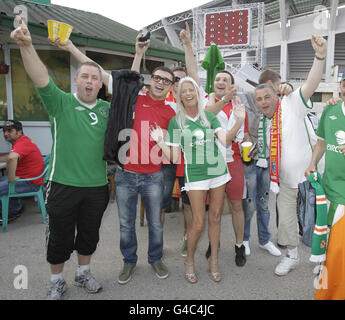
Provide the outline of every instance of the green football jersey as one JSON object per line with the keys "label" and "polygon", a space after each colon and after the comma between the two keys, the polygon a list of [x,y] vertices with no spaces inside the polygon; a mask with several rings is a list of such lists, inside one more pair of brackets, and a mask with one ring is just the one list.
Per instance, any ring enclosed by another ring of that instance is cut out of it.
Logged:
{"label": "green football jersey", "polygon": [[51,78],[49,84],[44,88],[36,88],[41,98],[43,104],[50,116],[51,130],[53,142],[49,168],[47,174],[48,180],[70,186],[83,187],[92,187],[107,185],[106,167],[106,163],[103,159],[104,138],[109,114],[109,103],[102,100],[97,100],[94,106],[88,107],[80,102],[75,95],[60,90],[54,83]]}
{"label": "green football jersey", "polygon": [[344,103],[341,102],[334,106],[329,106],[324,109],[317,131],[317,136],[325,140],[326,147],[325,156],[325,170],[323,179],[324,189],[328,200],[333,201],[339,204],[345,205],[345,155],[338,149],[339,145],[345,145],[345,110]]}
{"label": "green football jersey", "polygon": [[222,129],[219,120],[211,113],[206,111],[205,114],[210,124],[210,128],[205,127],[201,122],[200,116],[195,119],[187,118],[186,125],[182,131],[179,126],[174,116],[170,121],[168,131],[166,138],[166,144],[170,146],[180,146],[184,157],[184,167],[185,181],[188,183],[219,177],[229,172],[228,171],[223,155],[220,151],[216,143],[215,132]]}

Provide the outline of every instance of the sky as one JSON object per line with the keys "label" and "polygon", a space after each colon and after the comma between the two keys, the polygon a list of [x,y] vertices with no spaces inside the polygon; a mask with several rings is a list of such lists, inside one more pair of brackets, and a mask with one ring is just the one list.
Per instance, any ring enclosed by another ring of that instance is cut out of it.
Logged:
{"label": "sky", "polygon": [[98,13],[115,21],[137,30],[141,30],[142,28],[166,17],[178,13],[200,6],[211,1],[212,0],[51,0],[51,3],[82,10]]}

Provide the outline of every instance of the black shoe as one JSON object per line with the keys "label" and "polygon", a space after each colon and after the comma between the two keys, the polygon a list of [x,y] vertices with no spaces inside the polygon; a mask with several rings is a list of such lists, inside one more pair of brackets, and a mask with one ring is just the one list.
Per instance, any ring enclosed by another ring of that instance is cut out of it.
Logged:
{"label": "black shoe", "polygon": [[[210,258],[211,254],[211,245],[210,242],[207,250],[205,254],[206,259],[208,260]],[[220,247],[220,242],[218,247],[219,249]]]}
{"label": "black shoe", "polygon": [[235,244],[235,251],[236,255],[235,260],[236,265],[240,267],[244,266],[246,263],[245,248],[243,244],[241,247],[237,247]]}

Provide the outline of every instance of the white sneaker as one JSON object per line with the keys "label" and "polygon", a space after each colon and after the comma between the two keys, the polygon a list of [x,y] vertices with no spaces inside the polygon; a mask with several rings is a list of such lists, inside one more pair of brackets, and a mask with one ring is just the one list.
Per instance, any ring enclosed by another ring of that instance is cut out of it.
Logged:
{"label": "white sneaker", "polygon": [[299,263],[299,259],[293,259],[287,256],[286,255],[276,267],[275,270],[275,274],[281,276],[287,275],[289,272],[290,271],[294,269]]}
{"label": "white sneaker", "polygon": [[249,241],[243,241],[243,244],[245,248],[245,255],[248,256],[251,254],[250,248],[249,245]]}
{"label": "white sneaker", "polygon": [[281,256],[281,252],[277,247],[276,249],[275,245],[270,241],[264,245],[259,245],[259,247],[268,251],[271,255],[276,256]]}

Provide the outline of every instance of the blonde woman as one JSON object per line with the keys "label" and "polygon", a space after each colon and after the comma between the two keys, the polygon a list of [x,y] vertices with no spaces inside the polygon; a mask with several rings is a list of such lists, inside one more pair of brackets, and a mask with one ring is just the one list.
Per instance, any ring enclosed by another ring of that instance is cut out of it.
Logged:
{"label": "blonde woman", "polygon": [[210,278],[216,282],[221,281],[221,274],[218,267],[218,246],[220,234],[220,224],[226,183],[231,179],[222,153],[216,143],[216,137],[224,147],[231,143],[245,119],[245,113],[244,106],[236,106],[234,111],[237,117],[236,123],[230,131],[226,133],[222,128],[217,118],[211,113],[204,110],[204,99],[201,94],[200,88],[192,78],[187,77],[180,80],[177,98],[177,114],[170,121],[165,143],[163,131],[158,126],[149,128],[152,139],[156,141],[166,157],[174,163],[178,163],[179,151],[181,147],[185,163],[185,188],[188,193],[193,213],[193,222],[187,236],[187,257],[185,263],[185,277],[188,282],[195,284],[198,280],[195,272],[194,257],[196,246],[205,226],[205,204],[207,192],[211,195],[208,214],[208,234],[211,245],[211,255],[209,263]]}

